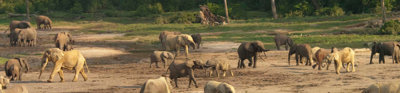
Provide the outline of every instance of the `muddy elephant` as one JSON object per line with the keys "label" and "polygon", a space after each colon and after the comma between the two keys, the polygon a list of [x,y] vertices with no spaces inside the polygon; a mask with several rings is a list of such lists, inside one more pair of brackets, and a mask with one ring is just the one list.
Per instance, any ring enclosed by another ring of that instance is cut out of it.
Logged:
{"label": "muddy elephant", "polygon": [[326,59],[328,63],[327,67],[328,65],[328,68],[330,64],[333,63],[334,63],[335,67],[335,70],[337,74],[340,74],[340,70],[343,66],[341,65],[347,64],[347,68],[346,71],[349,72],[350,70],[350,63],[352,67],[352,72],[355,72],[355,60],[354,55],[355,57],[355,53],[351,48],[347,47],[343,48],[345,49],[340,50],[340,51],[335,48],[332,48],[331,52],[327,57],[326,55]]}
{"label": "muddy elephant", "polygon": [[209,76],[211,77],[213,72],[216,72],[217,77],[219,77],[219,72],[218,72],[219,70],[223,71],[223,77],[225,77],[227,71],[229,71],[232,77],[233,75],[234,77],[233,71],[232,73],[231,67],[229,63],[229,62],[219,59],[211,59],[206,62],[206,67],[211,68],[211,70],[209,72]]}
{"label": "muddy elephant", "polygon": [[63,51],[58,48],[52,48],[45,50],[45,51],[42,58],[41,68],[39,76],[39,80],[40,78],[42,73],[46,66],[49,61],[54,63],[55,64],[52,72],[50,75],[50,78],[46,81],[51,82],[55,74],[58,73],[62,83],[64,80],[63,69],[75,70],[75,75],[73,81],[74,82],[76,82],[78,79],[78,75],[81,74],[84,79],[84,81],[87,81],[88,79],[86,73],[85,75],[84,66],[85,65],[88,73],[89,71],[86,60],[80,52],[81,51],[75,50],[67,51]]}
{"label": "muddy elephant", "polygon": [[200,50],[200,45],[202,41],[202,38],[200,34],[198,33],[196,34],[192,34],[191,36],[196,44],[198,50],[199,48]]}
{"label": "muddy elephant", "polygon": [[208,81],[204,88],[204,93],[235,93],[235,89],[232,85],[225,83],[214,81]]}
{"label": "muddy elephant", "polygon": [[5,70],[6,76],[10,78],[12,80],[21,80],[22,73],[22,69],[25,69],[25,73],[27,73],[29,70],[29,65],[26,59],[22,58],[12,58],[14,59],[10,59],[5,63],[4,67],[5,65]]}
{"label": "muddy elephant", "polygon": [[193,40],[193,39],[190,35],[186,34],[182,34],[178,35],[167,35],[166,40],[166,49],[169,50],[174,50],[176,54],[177,57],[179,54],[180,48],[183,47],[184,47],[184,49],[186,57],[188,57],[189,53],[189,47],[192,47],[194,49],[196,48],[196,44]]}
{"label": "muddy elephant", "polygon": [[394,47],[392,55],[392,57],[393,61],[392,59],[393,64],[396,63],[400,62],[399,58],[400,60],[400,43],[396,43],[398,44],[394,43]]}
{"label": "muddy elephant", "polygon": [[256,41],[254,42],[245,42],[241,43],[241,45],[239,46],[237,51],[239,56],[238,67],[236,68],[245,68],[244,61],[245,59],[249,60],[249,62],[248,66],[252,66],[253,62],[254,63],[253,68],[256,68],[257,56],[258,52],[264,52],[265,55],[265,52],[269,51],[269,49],[265,49],[264,46],[264,44],[260,41]]}
{"label": "muddy elephant", "polygon": [[[318,66],[318,70],[321,70],[321,65],[323,69],[324,65],[325,62],[326,64],[326,56],[327,56],[332,52],[326,49],[322,49],[322,48],[318,50],[312,55],[315,56],[316,60],[315,60],[316,62],[312,67],[314,70],[316,66]],[[330,67],[327,67],[327,71],[328,69]]]}
{"label": "muddy elephant", "polygon": [[197,89],[198,86],[196,82],[196,80],[194,76],[194,72],[193,68],[196,67],[196,64],[194,60],[187,59],[187,60],[183,62],[179,61],[175,61],[175,60],[171,63],[167,71],[167,73],[169,69],[170,71],[169,78],[173,80],[175,83],[175,87],[178,87],[178,82],[177,82],[178,80],[177,79],[179,78],[188,76],[189,78],[189,83],[188,87],[190,88],[190,86],[192,82],[192,80],[194,84]]}
{"label": "muddy elephant", "polygon": [[373,84],[371,85],[367,88],[362,91],[362,93],[400,93],[400,84],[398,83],[375,83],[377,84]]}
{"label": "muddy elephant", "polygon": [[[38,15],[40,16],[36,16],[36,20],[37,28],[40,29],[52,29],[52,21],[49,17],[42,15]],[[42,23],[44,25],[43,28],[41,27]]]}
{"label": "muddy elephant", "polygon": [[398,43],[396,42],[380,42],[382,43],[373,42],[373,44],[371,50],[370,64],[373,64],[372,60],[374,55],[377,53],[379,53],[379,65],[382,61],[383,64],[385,64],[385,60],[384,57],[385,55],[389,56],[393,56],[392,53],[393,53],[394,45]]}
{"label": "muddy elephant", "polygon": [[[30,22],[26,21],[18,21],[14,20],[10,22],[9,26],[10,34],[8,35],[10,38],[10,45],[12,46],[16,46],[17,44],[17,32],[14,30],[17,28],[22,29],[31,28],[31,26]],[[5,33],[9,30],[7,30],[3,33]]]}
{"label": "muddy elephant", "polygon": [[162,45],[162,50],[166,50],[166,37],[169,35],[179,35],[182,33],[180,32],[174,32],[164,31],[160,33],[159,38],[160,41]]}
{"label": "muddy elephant", "polygon": [[285,45],[285,49],[288,50],[288,47],[292,45],[293,43],[292,39],[286,35],[282,34],[276,34],[274,38],[275,43],[278,51],[279,49],[280,51],[280,46],[283,45]]}
{"label": "muddy elephant", "polygon": [[16,85],[10,88],[5,89],[1,88],[0,89],[0,93],[29,93],[27,88],[25,86],[21,85]]}
{"label": "muddy elephant", "polygon": [[168,59],[169,60],[172,62],[173,59],[174,61],[175,55],[173,53],[166,51],[154,51],[150,56],[150,67],[151,69],[151,65],[154,63],[155,63],[157,68],[159,67],[158,64],[160,62],[162,62],[164,65],[164,69],[168,63]]}
{"label": "muddy elephant", "polygon": [[31,28],[27,28],[25,29],[16,29],[17,33],[18,31],[17,36],[17,44],[19,44],[21,46],[35,46],[37,42],[37,33],[35,29]]}
{"label": "muddy elephant", "polygon": [[61,32],[57,33],[54,39],[55,42],[55,46],[60,49],[64,51],[68,51],[73,49],[72,48],[70,44],[74,43],[74,42],[70,34],[68,33],[70,32]]}
{"label": "muddy elephant", "polygon": [[294,54],[295,54],[296,64],[297,65],[299,65],[299,61],[301,61],[303,57],[305,57],[307,61],[306,60],[306,65],[311,65],[313,63],[312,56],[312,50],[310,46],[311,45],[305,44],[293,44],[290,48],[288,56],[288,63],[290,67],[290,56]]}
{"label": "muddy elephant", "polygon": [[167,77],[161,76],[163,77],[160,77],[156,79],[150,79],[145,82],[142,86],[140,90],[140,93],[171,93],[172,90],[171,79]]}
{"label": "muddy elephant", "polygon": [[0,84],[1,88],[4,88],[2,89],[7,88],[7,85],[10,84],[10,79],[8,78],[3,77],[5,76],[0,76]]}

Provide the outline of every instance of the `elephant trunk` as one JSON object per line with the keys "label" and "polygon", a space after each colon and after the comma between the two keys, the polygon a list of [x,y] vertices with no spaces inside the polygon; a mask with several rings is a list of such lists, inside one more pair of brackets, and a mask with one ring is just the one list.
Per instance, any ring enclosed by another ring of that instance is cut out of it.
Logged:
{"label": "elephant trunk", "polygon": [[194,51],[196,47],[197,47],[195,42],[192,42],[191,44]]}
{"label": "elephant trunk", "polygon": [[43,71],[47,65],[48,62],[48,58],[45,58],[41,66],[40,74],[39,75],[39,79],[40,79]]}

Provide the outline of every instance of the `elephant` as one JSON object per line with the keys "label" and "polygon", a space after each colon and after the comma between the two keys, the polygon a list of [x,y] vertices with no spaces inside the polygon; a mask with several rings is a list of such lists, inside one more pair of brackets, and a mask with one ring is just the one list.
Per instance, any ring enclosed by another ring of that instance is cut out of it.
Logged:
{"label": "elephant", "polygon": [[145,82],[142,86],[140,90],[140,93],[171,93],[172,90],[171,79],[170,79],[166,77],[162,76],[163,77],[160,77],[156,79],[150,79]]}
{"label": "elephant", "polygon": [[5,89],[1,88],[0,87],[0,92],[3,93],[29,93],[26,87],[22,85],[16,85],[10,88]]}
{"label": "elephant", "polygon": [[340,69],[341,69],[343,64],[347,64],[347,70],[345,71],[349,72],[350,64],[352,64],[352,72],[355,72],[355,66],[354,68],[355,62],[354,64],[355,60],[354,59],[355,53],[351,48],[347,47],[345,47],[345,48],[339,51],[335,48],[332,48],[331,52],[332,53],[327,56],[326,55],[326,59],[328,63],[327,67],[328,66],[329,68],[329,66],[333,61],[335,65],[336,74],[340,75]]}
{"label": "elephant", "polygon": [[67,69],[71,70],[74,69],[75,71],[75,75],[73,81],[74,82],[76,82],[78,79],[79,72],[81,74],[84,79],[84,81],[87,81],[88,79],[87,75],[86,75],[84,70],[84,66],[85,64],[88,73],[90,72],[88,68],[87,63],[85,59],[82,54],[78,50],[64,51],[63,51],[58,48],[48,48],[50,49],[46,49],[43,55],[42,60],[41,68],[39,76],[39,80],[40,78],[42,73],[46,66],[49,61],[53,62],[55,64],[52,73],[50,74],[50,78],[46,81],[51,82],[55,74],[58,73],[62,83],[64,80],[63,69]]}
{"label": "elephant", "polygon": [[194,50],[196,48],[196,44],[193,40],[193,39],[190,35],[186,34],[181,34],[179,35],[167,35],[166,40],[166,46],[167,44],[166,49],[169,50],[175,50],[176,56],[180,55],[179,54],[180,48],[183,47],[184,47],[184,50],[185,52],[187,58],[189,54],[188,50],[190,45]]}
{"label": "elephant", "polygon": [[199,48],[200,50],[200,46],[202,39],[201,35],[197,33],[198,34],[192,34],[191,36],[196,44],[198,50]]}
{"label": "elephant", "polygon": [[385,63],[384,55],[385,57],[385,55],[392,56],[393,58],[392,52],[393,54],[394,45],[398,43],[396,42],[380,42],[382,43],[373,42],[373,44],[371,50],[370,64],[373,64],[372,60],[374,55],[377,53],[379,53],[379,64],[381,64],[381,61],[384,65]]}
{"label": "elephant", "polygon": [[269,49],[265,49],[264,46],[264,44],[260,41],[256,41],[254,42],[246,42],[240,43],[242,44],[238,47],[237,51],[239,56],[238,67],[236,68],[245,68],[244,62],[242,62],[246,59],[250,61],[249,62],[248,66],[252,66],[253,62],[253,58],[254,59],[254,63],[253,68],[256,68],[257,57],[257,53],[260,52],[264,52],[265,55],[265,52],[269,51]]}
{"label": "elephant", "polygon": [[178,84],[177,79],[181,77],[184,77],[189,76],[189,83],[188,87],[190,88],[190,87],[192,80],[196,88],[198,88],[198,86],[196,82],[196,80],[194,76],[194,73],[193,68],[196,67],[196,64],[194,60],[187,59],[187,60],[183,62],[177,61],[174,60],[170,65],[168,69],[167,68],[167,73],[169,69],[170,71],[169,78],[174,80],[175,84],[175,88],[176,86],[178,89]]}
{"label": "elephant", "polygon": [[182,33],[180,32],[174,32],[164,31],[160,33],[159,38],[160,41],[162,45],[162,50],[166,50],[166,37],[169,35],[179,35]]}
{"label": "elephant", "polygon": [[393,58],[392,62],[393,60],[393,64],[396,63],[398,63],[400,60],[399,61],[400,55],[400,43],[395,44],[395,42],[393,46],[394,46],[394,47],[392,55],[392,60]]}
{"label": "elephant", "polygon": [[288,63],[290,67],[290,56],[294,54],[295,54],[296,60],[296,65],[299,65],[299,60],[301,61],[303,57],[306,57],[307,63],[306,61],[306,65],[311,65],[313,63],[312,56],[312,51],[310,45],[306,44],[293,44],[290,48],[288,56]]}
{"label": "elephant", "polygon": [[218,78],[219,76],[219,72],[217,71],[222,70],[223,72],[223,77],[225,77],[226,73],[226,71],[229,71],[232,77],[233,75],[234,77],[233,71],[232,73],[231,67],[229,63],[229,62],[224,61],[219,59],[211,59],[206,62],[206,67],[210,67],[213,69],[209,71],[209,76],[211,77],[213,72],[215,71],[217,75]]}
{"label": "elephant", "polygon": [[172,60],[170,61],[174,60],[175,56],[173,53],[166,51],[154,51],[150,56],[150,67],[151,69],[151,65],[154,63],[155,63],[157,68],[159,67],[158,64],[158,62],[162,62],[164,65],[164,69],[166,66],[167,63],[168,65],[168,60]]}
{"label": "elephant", "polygon": [[[37,28],[39,29],[52,29],[52,25],[51,27],[52,23],[52,21],[49,17],[42,15],[38,15],[40,16],[36,16],[36,20]],[[41,28],[42,23],[44,25],[43,28]]]}
{"label": "elephant", "polygon": [[[315,64],[312,66],[314,70],[317,65],[318,65],[318,70],[321,70],[321,64],[323,68],[324,67],[323,62],[326,63],[325,59],[327,55],[328,56],[331,52],[329,50],[323,49],[322,48],[320,49],[319,50],[315,52],[316,53],[312,55],[316,57],[316,64]],[[328,69],[330,67],[327,67],[327,71]]]}
{"label": "elephant", "polygon": [[225,83],[214,81],[208,81],[204,88],[204,93],[235,93],[235,89],[232,85]]}
{"label": "elephant", "polygon": [[10,79],[3,77],[5,76],[0,76],[0,88],[4,88],[3,89],[7,88],[7,85],[10,84]]}
{"label": "elephant", "polygon": [[18,43],[16,44],[19,44],[21,46],[35,46],[37,41],[37,33],[35,29],[31,28],[26,28],[28,29],[16,29],[18,33],[17,34],[17,39]]}
{"label": "elephant", "polygon": [[398,83],[375,83],[377,84],[373,84],[371,85],[367,88],[362,91],[362,93],[400,93],[400,84]]}
{"label": "elephant", "polygon": [[21,80],[22,73],[22,69],[26,69],[25,72],[25,73],[29,72],[29,65],[25,58],[12,58],[14,59],[10,59],[5,63],[4,67],[5,65],[5,70],[6,76],[10,77],[12,81],[13,80]]}
{"label": "elephant", "polygon": [[[31,26],[30,22],[26,21],[18,21],[14,20],[12,21],[11,21],[9,26],[10,34],[9,33],[10,41],[10,45],[12,46],[16,46],[17,40],[17,32],[14,30],[17,28],[22,29],[31,28]],[[7,30],[3,33],[5,33],[9,30]]]}
{"label": "elephant", "polygon": [[288,46],[291,46],[293,43],[292,39],[286,35],[282,34],[276,34],[274,38],[275,43],[278,51],[279,49],[280,51],[280,46],[283,45],[285,45],[285,49],[288,50]]}
{"label": "elephant", "polygon": [[57,33],[57,34],[54,39],[55,43],[55,46],[60,49],[64,51],[67,51],[72,50],[72,46],[68,44],[73,43],[74,43],[74,41],[69,33],[70,32],[61,32]]}

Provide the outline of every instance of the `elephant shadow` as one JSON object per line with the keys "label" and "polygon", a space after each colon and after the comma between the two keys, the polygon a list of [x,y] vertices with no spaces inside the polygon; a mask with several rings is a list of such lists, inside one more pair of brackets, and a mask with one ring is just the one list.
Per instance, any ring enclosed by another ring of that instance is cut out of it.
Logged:
{"label": "elephant shadow", "polygon": [[143,86],[139,85],[135,85],[137,86],[117,86],[115,87],[122,88],[141,88]]}
{"label": "elephant shadow", "polygon": [[46,81],[9,81],[12,83],[49,83]]}

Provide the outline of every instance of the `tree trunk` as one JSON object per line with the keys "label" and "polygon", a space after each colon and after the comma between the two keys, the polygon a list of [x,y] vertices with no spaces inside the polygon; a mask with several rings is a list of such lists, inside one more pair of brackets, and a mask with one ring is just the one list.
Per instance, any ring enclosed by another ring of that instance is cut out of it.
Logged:
{"label": "tree trunk", "polygon": [[29,4],[28,6],[29,2],[28,0],[25,0],[26,6],[26,20],[29,21],[30,21],[29,10]]}
{"label": "tree trunk", "polygon": [[319,0],[312,0],[313,6],[314,4],[315,10],[321,9],[320,8],[318,1]]}
{"label": "tree trunk", "polygon": [[228,13],[227,0],[224,0],[225,6],[226,20],[227,23],[229,23],[229,17]]}
{"label": "tree trunk", "polygon": [[278,15],[276,11],[275,0],[271,0],[271,7],[273,15],[273,16],[276,20],[278,17]]}
{"label": "tree trunk", "polygon": [[381,0],[381,6],[382,10],[383,20],[382,20],[384,24],[386,21],[386,16],[385,11],[386,11],[384,3],[384,0]]}

